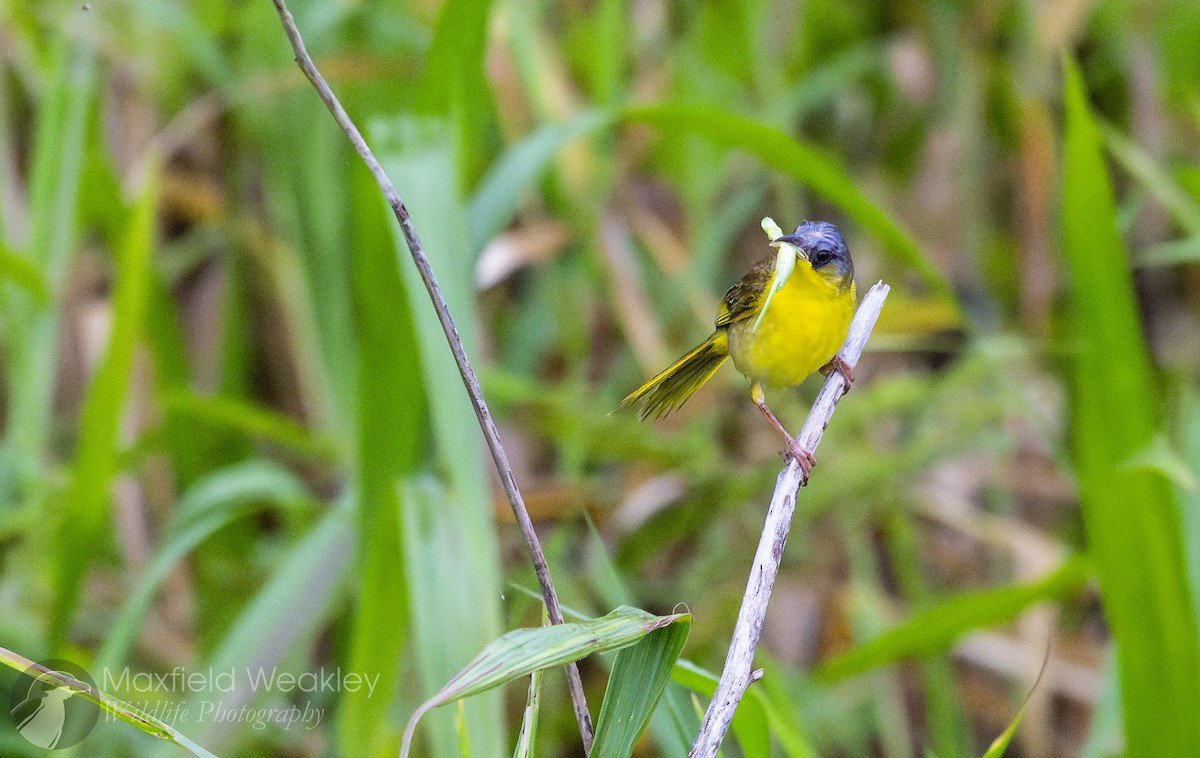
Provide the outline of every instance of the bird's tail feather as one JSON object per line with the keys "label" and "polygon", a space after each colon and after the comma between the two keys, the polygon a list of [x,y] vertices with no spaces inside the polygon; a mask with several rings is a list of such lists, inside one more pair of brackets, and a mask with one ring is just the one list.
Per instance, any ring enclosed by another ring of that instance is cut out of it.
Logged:
{"label": "bird's tail feather", "polygon": [[625,409],[640,405],[639,417],[643,420],[651,416],[660,418],[679,408],[693,393],[706,383],[728,357],[728,343],[725,331],[718,330],[702,343],[659,374],[628,395],[621,403],[620,408]]}

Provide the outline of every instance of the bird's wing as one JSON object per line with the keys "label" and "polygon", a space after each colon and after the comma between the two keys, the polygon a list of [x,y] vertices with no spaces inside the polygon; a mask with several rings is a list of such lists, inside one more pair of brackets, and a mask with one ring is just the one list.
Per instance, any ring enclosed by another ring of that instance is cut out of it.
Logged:
{"label": "bird's wing", "polygon": [[716,320],[716,326],[719,328],[756,315],[762,307],[765,292],[774,274],[776,265],[776,256],[772,254],[763,258],[739,281],[726,292]]}

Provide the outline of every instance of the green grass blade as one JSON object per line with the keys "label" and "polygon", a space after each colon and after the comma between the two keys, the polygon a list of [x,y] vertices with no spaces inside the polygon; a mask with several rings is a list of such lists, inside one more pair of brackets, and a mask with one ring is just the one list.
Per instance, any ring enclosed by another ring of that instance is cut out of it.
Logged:
{"label": "green grass blade", "polygon": [[911,657],[932,655],[945,649],[964,633],[975,628],[997,624],[1010,620],[1035,603],[1058,598],[1077,590],[1086,582],[1089,575],[1089,564],[1084,558],[1077,556],[1066,561],[1041,580],[1029,584],[1015,585],[965,594],[936,604],[916,614],[905,623],[828,661],[817,670],[816,675],[823,679],[834,681]]}
{"label": "green grass blade", "polygon": [[[651,713],[648,729],[651,737],[663,755],[686,755],[701,723],[692,706],[691,695],[677,680],[677,673],[683,661],[676,660],[672,673],[672,680],[666,684],[657,707]],[[628,588],[624,578],[609,554],[608,548],[592,520],[585,512],[583,516],[587,524],[591,557],[584,562],[589,566],[586,575],[590,590],[599,598],[602,605],[610,607],[631,604],[633,594]],[[747,758],[759,758],[760,756],[747,752]],[[767,758],[766,752],[760,758]],[[712,681],[715,688],[715,676]]]}
{"label": "green grass blade", "polygon": [[49,305],[51,300],[49,283],[39,268],[30,261],[28,257],[19,253],[0,242],[0,280],[7,281],[17,285],[33,298],[35,305],[43,307]]}
{"label": "green grass blade", "polygon": [[[458,193],[453,149],[449,142],[450,126],[440,119],[404,118],[392,123],[376,122],[372,137],[382,164],[398,187],[404,187],[404,196],[461,337],[467,356],[475,356],[473,277],[461,273],[470,270],[475,259],[470,250],[466,213]],[[487,499],[487,485],[482,465],[464,465],[464,461],[483,461],[483,445],[476,420],[445,337],[399,229],[392,225],[398,266],[406,287],[429,404],[434,436],[447,471],[463,497]]]}
{"label": "green grass blade", "polygon": [[[768,722],[771,734],[790,758],[816,758],[819,754],[811,738],[804,729],[805,722],[801,702],[804,697],[798,697],[786,683],[788,673],[785,667],[766,659],[763,666],[765,672],[758,695]],[[751,693],[758,691],[752,687]]]}
{"label": "green grass blade", "polygon": [[430,710],[444,704],[492,689],[541,669],[561,666],[599,652],[630,646],[657,629],[683,621],[690,625],[691,615],[686,613],[658,616],[623,605],[602,618],[589,621],[513,630],[491,643],[437,693],[418,708],[409,720],[401,755],[407,755],[413,731],[421,717]]}
{"label": "green grass blade", "polygon": [[277,444],[310,456],[333,460],[340,452],[337,442],[331,438],[311,431],[303,425],[281,414],[251,402],[231,397],[206,397],[187,390],[175,389],[162,393],[160,401],[164,409],[186,420],[215,427],[233,430],[250,437]]}
{"label": "green grass blade", "polygon": [[463,189],[474,183],[482,172],[492,151],[489,141],[498,130],[494,126],[495,118],[491,87],[484,68],[489,22],[492,0],[448,0],[441,8],[427,58],[416,111],[446,119],[444,123],[454,134],[455,175],[462,180],[457,189]]}
{"label": "green grass blade", "polygon": [[264,152],[265,190],[272,216],[288,243],[266,238],[250,248],[269,277],[269,284],[291,327],[286,337],[300,367],[298,380],[303,402],[315,418],[313,422],[349,448],[355,432],[352,424],[357,376],[350,272],[353,251],[346,243],[349,234],[345,202],[331,202],[330,187],[347,187],[350,176],[349,147],[342,132],[320,110],[309,93],[298,91],[273,103],[269,111],[256,105],[241,112],[246,135]]}
{"label": "green grass blade", "polygon": [[68,492],[62,507],[54,582],[56,594],[51,617],[51,639],[56,647],[64,641],[90,559],[102,537],[109,501],[111,480],[116,472],[119,447],[119,427],[132,375],[134,352],[141,329],[147,299],[150,257],[153,244],[158,193],[156,177],[152,177],[130,214],[124,239],[118,251],[112,307],[112,329],[104,355],[89,387],[82,413],[81,429]]}
{"label": "green grass blade", "polygon": [[[733,732],[743,753],[749,758],[764,758],[770,754],[770,725],[764,705],[761,690],[752,686],[747,692],[735,713],[732,725]],[[680,660],[673,671],[673,679],[690,690],[710,698],[715,692],[718,681],[718,676],[686,660]]]}
{"label": "green grass blade", "polygon": [[[651,737],[662,755],[686,755],[701,725],[702,713],[698,717],[692,705],[693,694],[673,680],[666,686],[658,706],[652,715],[649,727]],[[761,757],[747,754],[747,758],[759,758]]]}
{"label": "green grass blade", "polygon": [[784,104],[781,110],[785,114],[786,122],[794,122],[824,107],[828,107],[861,80],[886,65],[885,47],[874,43],[863,43],[820,61],[803,76],[783,98]]}
{"label": "green grass blade", "polygon": [[[531,673],[525,709],[522,718],[522,724],[514,751],[514,758],[532,758],[536,752],[536,744],[540,714],[542,683],[545,670],[539,669]],[[542,607],[542,626],[549,626],[549,616],[547,608],[543,602]]]}
{"label": "green grass blade", "polygon": [[1006,728],[992,743],[982,758],[1002,758],[1005,754],[1021,723],[1033,695],[1043,678],[1049,659],[1050,648],[1046,647],[1046,656],[1036,679],[1011,722]]}
{"label": "green grass blade", "polygon": [[1028,702],[1028,699],[1021,707],[1005,730],[993,741],[982,758],[1003,758],[1023,719]]}
{"label": "green grass blade", "polygon": [[454,721],[456,733],[458,740],[458,758],[472,758],[472,754],[470,734],[464,700],[460,700],[455,702],[455,717]]}
{"label": "green grass blade", "polygon": [[590,755],[594,758],[624,758],[632,754],[635,745],[646,728],[687,639],[691,626],[691,617],[687,616],[677,622],[655,630],[635,644],[620,651],[612,669],[596,726],[595,739]]}
{"label": "green grass blade", "polygon": [[292,473],[266,461],[252,461],[220,470],[199,481],[180,498],[160,546],[148,564],[140,570],[137,584],[128,594],[95,663],[97,670],[115,666],[123,660],[138,631],[141,622],[159,586],[176,563],[216,531],[236,520],[263,510],[271,503],[289,507],[310,503],[310,497],[302,482]]}
{"label": "green grass blade", "polygon": [[1084,524],[1099,579],[1105,611],[1114,636],[1125,717],[1127,745],[1130,755],[1200,755],[1200,725],[1194,710],[1200,699],[1200,664],[1195,623],[1187,583],[1177,505],[1169,481],[1153,470],[1126,468],[1127,461],[1150,445],[1160,428],[1159,394],[1142,334],[1131,274],[1116,222],[1116,205],[1103,157],[1101,136],[1089,108],[1082,78],[1073,62],[1066,60],[1062,209],[1063,245],[1073,297],[1075,353],[1072,369],[1074,454],[1080,487]]}
{"label": "green grass blade", "polygon": [[516,213],[522,194],[545,174],[561,149],[574,138],[612,125],[614,114],[604,111],[588,111],[566,123],[543,125],[509,148],[490,169],[467,206],[467,218],[471,236],[470,242],[473,253],[479,251],[512,221]]}
{"label": "green grass blade", "polygon": [[[163,395],[187,388],[191,380],[192,366],[178,311],[168,284],[157,269],[152,267],[144,323],[144,336],[153,367],[156,386]],[[188,489],[202,476],[221,464],[221,458],[207,454],[213,449],[212,437],[198,432],[189,420],[167,413],[163,422],[163,440],[170,459],[177,488],[182,491]]]}
{"label": "green grass blade", "polygon": [[918,246],[889,214],[864,195],[843,167],[814,148],[771,126],[736,114],[709,107],[673,105],[656,105],[630,108],[623,112],[623,118],[636,122],[647,123],[671,132],[693,132],[721,144],[744,149],[759,158],[766,166],[789,175],[839,207],[849,216],[882,241],[889,252],[899,261],[915,269],[932,290],[957,303],[949,284]]}
{"label": "green grass blade", "polygon": [[1134,263],[1138,267],[1170,266],[1200,261],[1200,234],[1180,239],[1163,242],[1144,249],[1137,257]]}
{"label": "green grass blade", "polygon": [[[351,509],[339,503],[294,546],[256,596],[241,612],[217,648],[197,670],[234,671],[254,676],[254,672],[272,673],[298,646],[310,642],[320,626],[328,620],[352,562],[355,533]],[[203,702],[218,703],[235,712],[251,702],[257,691],[243,681],[230,692],[194,689],[189,691],[193,712],[198,713]],[[219,751],[237,739],[239,730],[252,730],[251,723],[218,722],[211,719],[195,725],[197,741]],[[358,672],[372,678],[377,672]],[[367,692],[354,695],[367,698]]]}
{"label": "green grass blade", "polygon": [[588,16],[580,20],[581,27],[575,40],[582,65],[581,73],[587,84],[593,102],[609,104],[616,100],[629,80],[623,75],[628,59],[628,48],[630,44],[629,13],[626,0],[600,0]]}
{"label": "green grass blade", "polygon": [[90,48],[66,37],[61,37],[51,85],[34,134],[34,152],[29,190],[31,207],[30,253],[54,291],[60,285],[72,253],[76,232],[75,216],[88,146],[88,130],[95,87],[95,59]]}
{"label": "green grass blade", "polygon": [[[96,84],[94,54],[88,45],[63,35],[56,46],[55,62],[33,132],[33,152],[29,182],[29,261],[37,268],[52,295],[60,290],[78,235],[78,207]],[[13,297],[5,298],[8,360],[8,416],[5,430],[16,452],[32,460],[40,460],[50,423],[60,305],[56,300],[41,306],[26,293],[11,293]]]}
{"label": "green grass blade", "polygon": [[0,648],[0,663],[20,672],[27,672],[31,669],[40,670],[39,676],[55,680],[72,693],[71,697],[77,696],[92,703],[105,712],[135,727],[145,733],[179,746],[200,758],[216,758],[213,754],[198,745],[163,721],[99,689],[71,677],[64,673],[50,670],[10,650]]}
{"label": "green grass blade", "polygon": [[1163,169],[1156,162],[1147,152],[1112,126],[1097,123],[1098,128],[1111,155],[1158,200],[1180,227],[1190,235],[1200,234],[1200,204]]}
{"label": "green grass blade", "polygon": [[541,700],[541,685],[544,670],[540,669],[531,673],[526,705],[523,715],[522,723],[514,753],[514,758],[532,758],[534,754]]}
{"label": "green grass blade", "polygon": [[[942,655],[921,662],[918,668],[925,702],[925,742],[934,753],[945,758],[968,755],[970,751],[967,722],[957,684],[952,661]],[[922,567],[922,547],[915,525],[905,512],[899,509],[891,509],[885,517],[884,538],[892,560],[896,565],[894,582],[904,600],[912,608],[923,609],[935,599]],[[864,557],[855,561],[861,565],[876,563],[868,558],[872,552],[861,533],[848,537],[849,542],[857,543],[854,550]],[[861,577],[860,581],[873,586],[880,573],[879,566],[875,565],[868,576]],[[894,732],[886,727],[882,718],[879,729]]]}

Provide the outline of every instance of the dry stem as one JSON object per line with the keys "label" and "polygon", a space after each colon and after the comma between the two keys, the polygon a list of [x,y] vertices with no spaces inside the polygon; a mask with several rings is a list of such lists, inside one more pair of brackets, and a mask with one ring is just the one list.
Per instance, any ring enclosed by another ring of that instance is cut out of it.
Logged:
{"label": "dry stem", "polygon": [[[295,60],[373,175],[400,225],[412,258],[426,287],[452,352],[515,517],[528,545],[551,623],[563,624],[563,616],[540,543],[535,532],[478,381],[463,348],[458,332],[406,207],[395,188],[362,136],[308,55],[295,22],[284,0],[273,0],[295,54]],[[568,683],[585,750],[590,751],[593,729],[577,667],[573,662],[567,666]]]}

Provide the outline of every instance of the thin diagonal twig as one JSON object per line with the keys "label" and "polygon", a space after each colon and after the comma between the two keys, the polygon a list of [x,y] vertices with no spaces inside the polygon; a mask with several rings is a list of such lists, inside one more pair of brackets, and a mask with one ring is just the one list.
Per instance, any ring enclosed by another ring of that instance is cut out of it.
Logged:
{"label": "thin diagonal twig", "polygon": [[[399,222],[410,253],[428,292],[452,352],[515,517],[528,545],[550,619],[553,624],[563,624],[563,616],[544,555],[476,376],[464,351],[460,337],[406,207],[393,184],[307,53],[295,21],[283,0],[273,0],[295,55],[295,60],[372,174]],[[568,683],[585,750],[590,751],[593,735],[593,728],[577,667],[573,662],[567,666]]]}
{"label": "thin diagonal twig", "polygon": [[[768,603],[787,539],[798,493],[803,483],[803,474],[796,460],[791,458],[777,480],[722,674],[688,758],[714,758],[730,726],[736,709],[748,686],[758,678],[753,668],[753,658],[761,633]],[[847,383],[840,372],[833,370],[824,384],[796,441],[804,450],[815,451]],[[851,368],[855,366],[875,324],[890,288],[879,281],[864,297],[851,325],[849,335],[839,354]]]}

